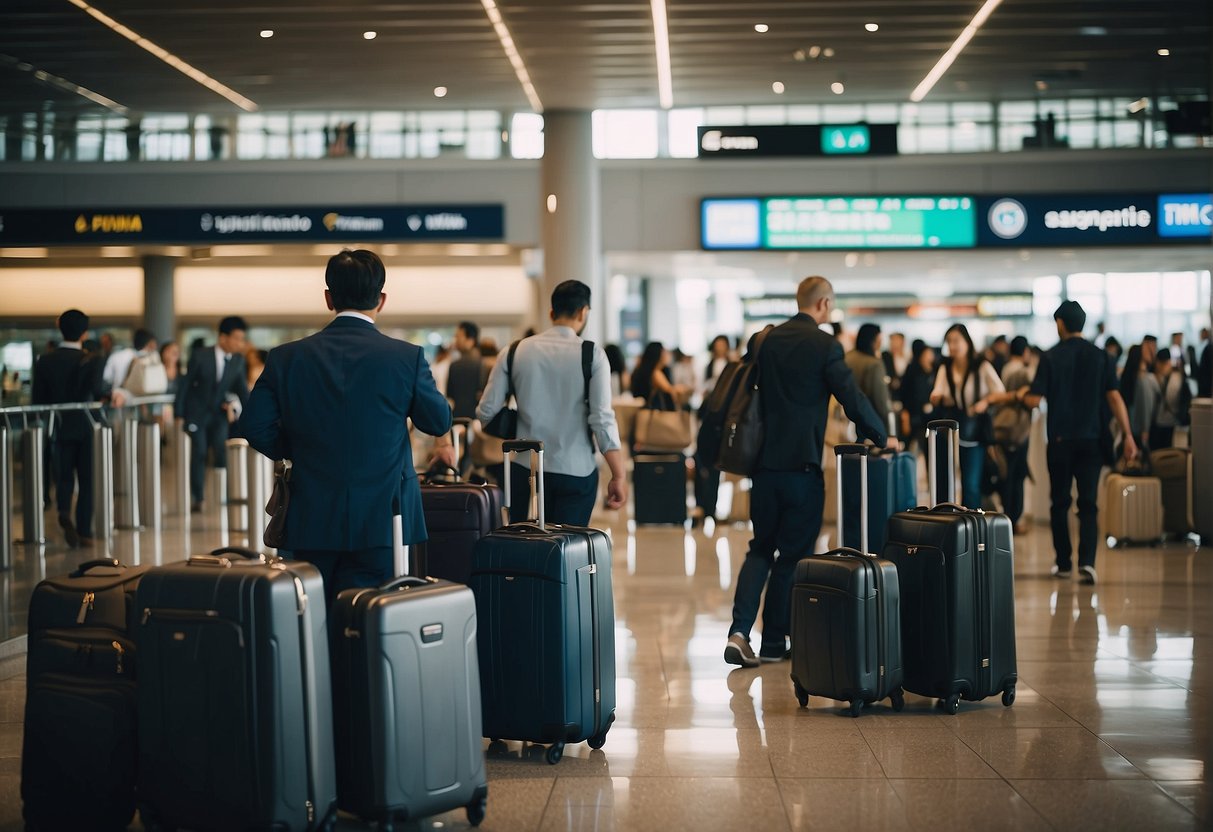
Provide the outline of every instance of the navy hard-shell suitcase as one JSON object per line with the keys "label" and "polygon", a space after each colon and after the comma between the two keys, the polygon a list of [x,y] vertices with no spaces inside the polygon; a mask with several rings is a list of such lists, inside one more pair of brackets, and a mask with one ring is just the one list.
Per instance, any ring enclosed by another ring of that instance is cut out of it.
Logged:
{"label": "navy hard-shell suitcase", "polygon": [[23,739],[21,791],[26,829],[34,832],[70,829],[124,830],[134,817],[137,762],[136,708],[135,591],[146,569],[122,567],[116,559],[85,562],[72,574],[40,581],[31,597],[28,617],[27,690]]}
{"label": "navy hard-shell suitcase", "polygon": [[205,832],[332,829],[337,815],[329,655],[324,586],[319,571],[309,563],[270,559],[250,550],[227,548],[177,564],[154,568],[141,581],[137,597],[140,620],[137,639],[141,660],[139,692],[140,809],[145,829],[179,828]]}
{"label": "navy hard-shell suitcase", "polygon": [[[899,512],[908,511],[917,505],[917,458],[911,453],[873,450],[868,457],[867,530],[869,537],[870,552],[883,552],[889,518]],[[839,459],[845,487],[841,496],[844,519],[841,547],[861,548],[860,509],[860,456],[848,455]]]}
{"label": "navy hard-shell suitcase", "polygon": [[[1007,515],[983,512],[947,502],[931,507],[898,513],[891,518],[884,556],[897,565],[901,594],[904,690],[940,699],[940,705],[950,713],[956,713],[961,699],[976,701],[1001,693],[1004,706],[1014,703],[1017,674],[1014,614],[1013,529]],[[930,495],[938,494],[939,448],[947,452],[945,492],[951,499],[956,488],[951,464],[957,428],[955,421],[945,420],[929,423]],[[953,441],[936,442],[937,434]]]}
{"label": "navy hard-shell suitcase", "polygon": [[380,832],[389,832],[397,820],[411,821],[464,806],[473,827],[485,816],[487,787],[482,737],[475,600],[466,585],[405,575],[379,588],[345,590],[338,596],[334,611],[333,699],[336,742],[338,804],[341,809],[379,823]]}
{"label": "navy hard-shell suitcase", "polygon": [[[505,454],[532,450],[532,490],[538,489],[539,521],[508,525],[482,538],[476,545],[470,584],[476,598],[484,735],[494,740],[519,740],[548,744],[547,762],[558,764],[566,743],[588,741],[592,748],[601,748],[614,717],[616,676],[610,539],[601,530],[544,524],[542,482],[542,442],[505,441]],[[511,501],[507,476],[506,505]]]}
{"label": "navy hard-shell suitcase", "polygon": [[[899,585],[897,569],[890,561],[869,554],[866,524],[860,524],[860,549],[839,548],[822,555],[811,555],[798,561],[794,574],[791,609],[792,680],[800,706],[806,706],[811,694],[848,702],[851,717],[859,716],[865,704],[890,697],[894,711],[903,709]],[[859,491],[859,504],[855,513],[862,517],[867,513],[866,499],[868,447],[861,445],[839,445],[834,449],[839,458],[837,483],[842,507],[848,492]],[[855,459],[858,482],[844,487],[844,461]],[[838,518],[840,535],[844,521]]]}

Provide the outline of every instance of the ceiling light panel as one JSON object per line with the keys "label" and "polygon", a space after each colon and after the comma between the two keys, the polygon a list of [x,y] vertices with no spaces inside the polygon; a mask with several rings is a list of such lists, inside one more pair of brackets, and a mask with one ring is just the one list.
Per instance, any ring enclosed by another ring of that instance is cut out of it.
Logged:
{"label": "ceiling light panel", "polygon": [[483,6],[505,53],[513,68],[516,76],[533,110],[537,113],[543,113],[543,105],[532,81],[528,70],[517,48],[513,38],[503,18],[495,0],[481,0]]}
{"label": "ceiling light panel", "polygon": [[921,102],[949,68],[997,7],[1001,4],[1002,0],[985,0],[973,18],[922,81],[911,93],[910,100],[914,102]]}
{"label": "ceiling light panel", "polygon": [[659,102],[662,109],[669,109],[673,107],[672,73],[669,38],[667,9],[665,0],[651,0],[651,8],[653,20],[657,69]]}
{"label": "ceiling light panel", "polygon": [[256,111],[258,107],[254,102],[218,81],[165,49],[161,46],[149,40],[83,0],[68,0],[71,4],[85,12],[108,28],[156,57],[166,64],[248,112]]}
{"label": "ceiling light panel", "polygon": [[67,92],[75,94],[120,114],[124,115],[128,112],[128,108],[99,93],[41,69],[36,68],[29,64],[9,55],[0,54],[0,66],[9,66],[21,71],[31,72],[37,80],[55,87]]}

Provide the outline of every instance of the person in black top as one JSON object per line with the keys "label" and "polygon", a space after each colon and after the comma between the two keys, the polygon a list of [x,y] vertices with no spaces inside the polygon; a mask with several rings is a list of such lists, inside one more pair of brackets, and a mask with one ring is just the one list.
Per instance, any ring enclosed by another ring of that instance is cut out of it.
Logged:
{"label": "person in black top", "polygon": [[1054,315],[1061,341],[1042,356],[1036,376],[1030,388],[1020,388],[1016,395],[1027,407],[1037,407],[1042,399],[1048,399],[1047,425],[1048,443],[1047,456],[1051,487],[1051,526],[1056,559],[1052,572],[1058,578],[1067,578],[1071,575],[1073,554],[1069,525],[1072,481],[1077,483],[1079,522],[1079,570],[1082,583],[1095,584],[1097,577],[1094,566],[1098,541],[1097,491],[1102,462],[1100,435],[1105,429],[1101,417],[1104,401],[1125,434],[1123,454],[1129,462],[1136,458],[1138,450],[1130,427],[1128,413],[1118,389],[1114,368],[1104,352],[1081,337],[1087,314],[1076,301],[1064,301]]}
{"label": "person in black top", "polygon": [[[54,474],[59,523],[69,547],[92,544],[93,484],[92,430],[89,418],[84,412],[64,412],[57,417],[53,437]],[[58,327],[64,340],[53,352],[42,355],[34,366],[32,400],[35,405],[98,401],[105,391],[102,375],[105,360],[99,355],[86,355],[81,347],[89,325],[89,316],[77,309],[69,309],[59,316]],[[72,520],[72,500],[78,485],[74,524]]]}
{"label": "person in black top", "polygon": [[446,395],[452,404],[454,418],[475,418],[476,407],[487,383],[489,373],[480,349],[480,330],[478,325],[470,321],[465,321],[458,324],[455,335],[454,345],[461,357],[450,365],[446,389]]}
{"label": "person in black top", "polygon": [[912,346],[912,360],[903,375],[898,393],[902,406],[901,414],[902,432],[908,438],[908,443],[917,443],[926,459],[925,427],[932,410],[930,398],[934,385],[937,368],[935,350],[920,339],[916,339]]}
{"label": "person in black top", "polygon": [[[731,628],[723,656],[727,663],[749,667],[786,658],[793,570],[797,561],[812,552],[820,531],[824,506],[823,449],[830,396],[837,398],[861,435],[882,447],[894,448],[898,445],[859,388],[845,361],[841,344],[818,327],[829,321],[834,304],[834,289],[825,277],[813,276],[802,281],[797,291],[798,315],[770,331],[757,351],[764,441],[753,481],[751,507],[754,536],[737,579]],[[748,641],[762,599],[766,585],[761,650],[756,657]]]}

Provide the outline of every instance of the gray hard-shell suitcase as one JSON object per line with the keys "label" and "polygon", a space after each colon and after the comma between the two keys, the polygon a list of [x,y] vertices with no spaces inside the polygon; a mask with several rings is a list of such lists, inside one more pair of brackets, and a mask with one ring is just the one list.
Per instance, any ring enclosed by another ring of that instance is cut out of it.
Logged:
{"label": "gray hard-shell suitcase", "polygon": [[[545,757],[550,764],[559,763],[566,743],[588,741],[591,748],[600,749],[615,718],[616,682],[610,538],[600,530],[544,524],[542,482],[542,442],[506,441],[503,446],[508,460],[514,451],[536,450],[532,457],[532,482],[538,482],[539,521],[507,525],[477,542],[470,585],[475,595],[480,635],[478,639],[485,736],[495,740],[519,740],[550,744]],[[509,480],[506,476],[506,504],[510,502]]]}
{"label": "gray hard-shell suitcase", "polygon": [[324,585],[319,571],[309,563],[270,559],[248,549],[225,548],[181,563],[154,568],[141,581],[137,597],[140,620],[137,641],[140,653],[139,716],[140,772],[138,802],[147,829],[182,828],[205,832],[332,829],[336,819],[336,800],[330,671]]}
{"label": "gray hard-shell suitcase", "polygon": [[[954,503],[955,478],[949,474],[942,481],[948,502],[895,514],[889,521],[888,539],[882,554],[897,566],[901,597],[904,690],[924,696],[938,697],[940,706],[955,715],[961,700],[977,701],[1000,694],[1005,707],[1014,703],[1017,680],[1015,625],[1013,543],[1012,525],[1006,515],[965,508]],[[928,424],[928,453],[931,500],[940,492],[937,471],[952,471],[958,426],[954,420],[937,420]],[[947,466],[938,465],[939,436],[946,436]]]}
{"label": "gray hard-shell suitcase", "polygon": [[[800,560],[795,568],[791,607],[792,680],[801,708],[807,706],[810,694],[848,702],[848,714],[858,718],[865,704],[890,697],[894,711],[903,709],[899,585],[896,567],[888,560],[868,554],[868,523],[860,523],[861,549],[839,548],[822,555],[811,555]],[[863,445],[836,445],[839,500],[838,535],[843,536],[844,460],[851,456],[859,457],[859,517],[868,517],[868,447]]]}
{"label": "gray hard-shell suitcase", "polygon": [[487,784],[483,748],[475,598],[467,587],[443,580],[404,576],[375,589],[348,589],[339,594],[334,611],[333,693],[336,735],[338,804],[342,810],[379,822],[380,832],[390,832],[396,820],[413,820],[466,806],[468,821],[477,827],[486,814]]}

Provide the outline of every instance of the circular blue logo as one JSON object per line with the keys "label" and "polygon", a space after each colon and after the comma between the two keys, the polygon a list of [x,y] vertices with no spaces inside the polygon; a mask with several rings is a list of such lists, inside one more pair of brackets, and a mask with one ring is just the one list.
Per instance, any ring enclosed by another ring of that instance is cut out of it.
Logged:
{"label": "circular blue logo", "polygon": [[1027,229],[1027,215],[1024,206],[1017,200],[1006,198],[997,201],[991,208],[988,215],[988,221],[991,231],[1000,238],[1009,240],[1018,237]]}

